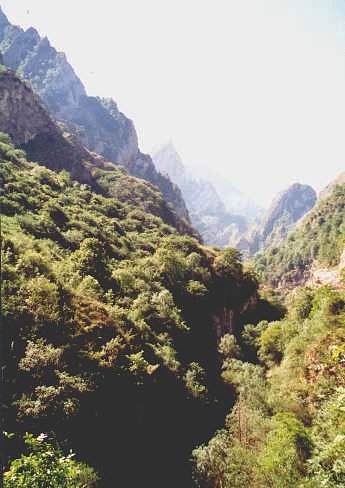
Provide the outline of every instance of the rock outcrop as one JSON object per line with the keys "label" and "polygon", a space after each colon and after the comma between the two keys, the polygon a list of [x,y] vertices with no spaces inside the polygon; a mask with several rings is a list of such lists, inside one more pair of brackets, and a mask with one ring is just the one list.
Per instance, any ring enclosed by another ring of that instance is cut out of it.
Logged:
{"label": "rock outcrop", "polygon": [[298,183],[295,183],[287,189],[279,194],[274,200],[263,221],[262,236],[265,241],[271,236],[274,237],[274,232],[280,237],[285,237],[287,229],[290,225],[295,223],[309,211],[313,208],[316,202],[317,198],[316,192],[311,186]]}
{"label": "rock outcrop", "polygon": [[222,247],[233,245],[247,229],[247,223],[245,218],[240,215],[235,215],[227,211],[223,202],[213,185],[209,182],[202,179],[195,178],[183,163],[173,144],[169,143],[161,148],[153,157],[154,162],[156,166],[162,173],[167,175],[181,189],[184,200],[186,203],[193,226],[198,230],[206,244]]}
{"label": "rock outcrop", "polygon": [[85,147],[103,156],[107,160],[122,166],[132,175],[146,180],[158,187],[167,201],[172,205],[179,216],[188,221],[188,213],[180,191],[167,177],[157,172],[150,156],[142,154],[138,147],[138,141],[136,131],[132,121],[120,112],[114,100],[88,96],[82,83],[67,60],[64,53],[57,52],[46,37],[42,38],[33,27],[25,30],[11,24],[0,7],[0,50],[3,54],[4,64],[14,70],[30,83],[33,89],[39,96],[51,114],[59,121],[63,123],[68,131],[77,136]]}
{"label": "rock outcrop", "polygon": [[264,216],[262,222],[251,231],[246,237],[242,237],[236,245],[239,249],[252,255],[272,244],[277,243],[286,237],[288,232],[294,224],[300,220],[305,214],[313,208],[317,200],[317,195],[315,191],[311,186],[295,183],[285,190],[279,193]]}

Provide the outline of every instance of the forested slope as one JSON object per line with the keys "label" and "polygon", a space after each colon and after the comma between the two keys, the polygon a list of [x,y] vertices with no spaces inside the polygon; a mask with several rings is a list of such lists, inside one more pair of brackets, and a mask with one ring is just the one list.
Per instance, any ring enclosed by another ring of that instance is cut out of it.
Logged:
{"label": "forested slope", "polygon": [[208,438],[221,423],[234,398],[232,390],[225,386],[220,376],[220,360],[217,350],[217,333],[238,332],[249,313],[261,319],[280,313],[257,297],[257,279],[252,273],[244,271],[237,252],[231,249],[220,252],[203,247],[193,238],[180,235],[158,217],[143,211],[132,201],[124,202],[92,192],[89,186],[73,181],[66,171],[56,172],[26,161],[24,153],[13,148],[7,136],[2,135],[0,144],[1,174],[3,319],[6,332],[7,391],[6,430],[17,434],[9,443],[11,458],[20,456],[23,448],[17,437],[24,432],[53,434],[62,446],[75,449],[80,459],[96,468],[101,478],[100,486],[108,487],[116,484],[133,487],[140,483],[146,486],[192,486],[190,460],[192,449]]}
{"label": "forested slope", "polygon": [[167,223],[175,227],[182,232],[197,235],[187,220],[178,216],[172,207],[166,202],[158,188],[143,180],[129,176],[124,170],[100,156],[87,150],[76,137],[72,136],[56,123],[43,106],[28,84],[22,81],[15,73],[0,64],[0,131],[10,134],[13,144],[25,150],[29,159],[38,162],[52,170],[57,171],[65,170],[69,172],[72,178],[81,183],[88,184],[94,192],[114,197],[124,202],[131,202],[146,212],[151,213],[162,218]]}
{"label": "forested slope", "polygon": [[303,288],[294,294],[289,304],[289,312],[283,320],[269,323],[264,321],[255,326],[247,325],[241,337],[240,346],[232,342],[232,348],[224,348],[223,378],[237,390],[237,402],[228,417],[225,427],[207,444],[194,451],[195,477],[198,487],[217,488],[225,487],[238,488],[249,486],[256,488],[321,488],[342,488],[345,484],[344,442],[345,436],[344,407],[345,403],[344,351],[345,335],[345,294],[327,287],[317,289]]}
{"label": "forested slope", "polygon": [[[230,411],[224,426],[211,440],[194,451],[194,475],[198,488],[242,488],[249,486],[256,488],[341,488],[345,486],[345,424],[344,419],[345,397],[344,354],[345,334],[345,282],[339,261],[345,245],[345,185],[336,185],[279,245],[272,246],[254,258],[254,263],[260,272],[265,289],[270,285],[280,286],[287,313],[281,321],[263,321],[255,325],[248,321],[237,340],[227,334],[220,340],[219,349],[223,356],[223,379],[238,392],[236,403]],[[312,271],[321,265],[326,269],[337,266],[338,278],[336,285],[303,286],[310,278]]]}
{"label": "forested slope", "polygon": [[256,255],[254,259],[255,266],[260,273],[264,281],[274,285],[289,286],[306,282],[310,276],[312,266],[332,267],[338,265],[345,243],[345,185],[337,185],[329,195],[322,199],[288,235],[280,244],[271,246],[263,252]]}

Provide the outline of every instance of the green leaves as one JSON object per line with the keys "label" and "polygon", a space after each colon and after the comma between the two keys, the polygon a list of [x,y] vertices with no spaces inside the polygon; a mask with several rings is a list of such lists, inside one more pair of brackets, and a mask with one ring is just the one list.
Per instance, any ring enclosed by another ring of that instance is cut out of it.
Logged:
{"label": "green leaves", "polygon": [[[255,273],[243,273],[240,255],[234,250],[218,251],[203,247],[194,238],[179,235],[158,216],[166,217],[167,209],[160,193],[139,180],[131,179],[120,170],[111,171],[95,168],[96,177],[103,186],[105,197],[95,193],[87,186],[75,183],[65,171],[58,174],[29,162],[0,135],[0,157],[4,158],[0,172],[6,196],[5,215],[2,220],[3,242],[3,309],[8,335],[9,417],[28,430],[53,430],[64,444],[71,439],[81,452],[105,467],[107,478],[113,480],[122,471],[127,484],[128,471],[124,467],[128,459],[133,459],[151,473],[159,466],[173,465],[178,480],[196,439],[210,436],[210,419],[215,426],[219,420],[223,391],[216,337],[211,326],[216,317],[238,317],[258,288]],[[31,437],[31,450],[11,463],[6,488],[25,486],[25,479],[33,488],[86,487],[89,470],[84,467],[66,464],[51,444],[47,449],[55,455],[48,468],[44,446]],[[239,355],[239,347],[231,336],[223,338],[220,347],[225,360]],[[181,448],[175,449],[171,439],[177,437]],[[84,476],[83,481],[72,477],[77,472]],[[86,443],[85,431],[93,435]],[[143,440],[142,432],[151,432]]]}
{"label": "green leaves", "polygon": [[11,462],[9,469],[4,474],[4,488],[76,488],[90,488],[95,487],[98,480],[98,476],[94,470],[90,467],[73,459],[74,455],[71,451],[68,455],[64,455],[60,448],[47,441],[47,436],[42,434],[37,437],[27,433],[24,440],[27,447],[28,453]]}
{"label": "green leaves", "polygon": [[243,271],[241,260],[241,255],[239,251],[235,249],[231,248],[226,248],[215,258],[214,263],[214,268],[217,274],[228,279],[241,280]]}

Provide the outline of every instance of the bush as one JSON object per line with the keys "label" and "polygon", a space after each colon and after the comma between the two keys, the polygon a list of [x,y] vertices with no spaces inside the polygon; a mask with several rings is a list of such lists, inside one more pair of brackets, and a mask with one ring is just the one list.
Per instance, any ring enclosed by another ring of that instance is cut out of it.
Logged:
{"label": "bush", "polygon": [[4,488],[90,488],[95,487],[98,480],[96,472],[90,467],[73,459],[74,454],[70,452],[67,456],[57,447],[50,442],[46,441],[46,436],[42,434],[36,438],[28,433],[25,438],[25,443],[29,452],[23,455],[18,459],[12,461],[9,468],[4,474]]}

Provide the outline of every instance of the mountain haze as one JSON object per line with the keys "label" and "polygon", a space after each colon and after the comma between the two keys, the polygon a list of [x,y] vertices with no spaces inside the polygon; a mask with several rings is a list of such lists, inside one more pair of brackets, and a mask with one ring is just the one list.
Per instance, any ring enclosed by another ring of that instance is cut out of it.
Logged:
{"label": "mountain haze", "polygon": [[191,170],[184,165],[181,158],[172,143],[169,143],[156,152],[153,158],[155,164],[159,171],[168,176],[172,181],[178,185],[181,190],[189,212],[192,224],[198,230],[204,241],[208,244],[221,247],[233,245],[247,229],[247,221],[245,217],[228,212],[223,202],[213,184],[209,181],[194,176]]}

